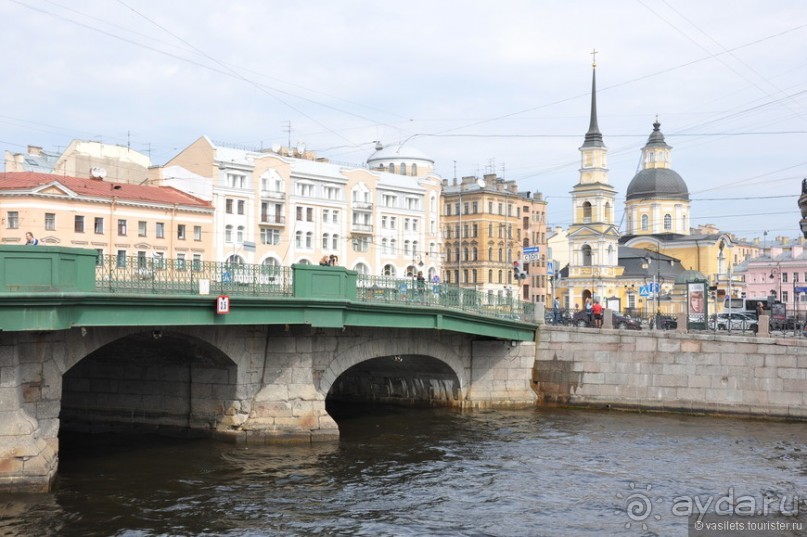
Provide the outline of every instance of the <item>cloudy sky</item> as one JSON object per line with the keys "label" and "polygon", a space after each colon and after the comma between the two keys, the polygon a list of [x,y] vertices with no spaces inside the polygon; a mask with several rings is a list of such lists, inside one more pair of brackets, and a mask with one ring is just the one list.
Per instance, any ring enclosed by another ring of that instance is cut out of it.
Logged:
{"label": "cloudy sky", "polygon": [[189,0],[0,0],[0,44],[4,53],[4,82],[0,87],[0,149],[22,153],[28,144],[59,151],[75,138],[129,145],[161,164],[201,135],[250,148],[301,143],[336,162],[361,163],[372,153],[373,141],[411,145],[434,158],[439,175],[448,178],[494,172],[548,198],[550,223],[567,227],[571,218],[570,190],[578,179],[579,149],[588,126],[592,52],[596,48],[599,124],[609,151],[610,181],[619,191],[619,208],[656,116],[673,151],[673,167],[690,186],[693,225],[711,223],[746,238],[799,235],[797,200],[802,179],[807,174],[807,7],[802,0],[751,1],[649,0],[349,1]]}

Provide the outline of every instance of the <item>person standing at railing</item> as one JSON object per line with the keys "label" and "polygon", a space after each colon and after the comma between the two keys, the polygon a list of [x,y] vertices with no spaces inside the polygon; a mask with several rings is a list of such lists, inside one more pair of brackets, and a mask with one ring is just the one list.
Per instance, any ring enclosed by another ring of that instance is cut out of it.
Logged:
{"label": "person standing at railing", "polygon": [[326,256],[323,256],[319,263],[320,266],[327,266],[331,265],[331,259],[333,256],[324,255]]}
{"label": "person standing at railing", "polygon": [[557,297],[555,297],[553,303],[553,323],[554,325],[558,325],[559,321],[560,307],[559,301]]}
{"label": "person standing at railing", "polygon": [[38,245],[39,243],[38,239],[34,238],[33,234],[30,232],[26,232],[25,236],[26,240],[26,245]]}
{"label": "person standing at railing", "polygon": [[425,292],[425,287],[426,281],[422,271],[418,271],[416,276],[418,296],[422,299]]}

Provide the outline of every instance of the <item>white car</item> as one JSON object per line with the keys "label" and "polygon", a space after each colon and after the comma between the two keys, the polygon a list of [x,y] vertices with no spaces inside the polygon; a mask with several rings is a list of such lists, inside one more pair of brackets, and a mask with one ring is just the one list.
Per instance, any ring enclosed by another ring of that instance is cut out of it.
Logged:
{"label": "white car", "polygon": [[[757,326],[757,319],[750,314],[739,312],[732,312],[731,314],[725,313],[718,314],[716,320],[718,330],[747,331],[751,331],[756,332]],[[709,328],[715,330],[715,316],[710,317]]]}

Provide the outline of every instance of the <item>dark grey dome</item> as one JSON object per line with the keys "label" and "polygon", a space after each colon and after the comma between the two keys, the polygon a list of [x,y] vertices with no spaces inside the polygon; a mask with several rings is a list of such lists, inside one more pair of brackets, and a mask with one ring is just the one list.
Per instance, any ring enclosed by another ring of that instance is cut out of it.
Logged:
{"label": "dark grey dome", "polygon": [[642,199],[675,199],[689,201],[689,197],[687,185],[679,174],[673,170],[668,168],[650,168],[642,170],[636,174],[628,186],[626,196],[626,200]]}

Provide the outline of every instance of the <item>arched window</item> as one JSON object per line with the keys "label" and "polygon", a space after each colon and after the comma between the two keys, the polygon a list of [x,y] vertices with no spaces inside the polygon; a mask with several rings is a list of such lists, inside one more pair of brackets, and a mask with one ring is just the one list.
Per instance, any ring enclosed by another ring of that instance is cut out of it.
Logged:
{"label": "arched window", "polygon": [[383,275],[386,276],[396,276],[396,270],[394,266],[390,264],[388,264],[384,266],[383,271]]}
{"label": "arched window", "polygon": [[306,248],[312,248],[313,240],[313,232],[308,231],[310,232],[306,232],[305,239],[306,240],[305,245]]}
{"label": "arched window", "polygon": [[263,260],[262,265],[265,267],[277,267],[280,265],[280,261],[273,257],[270,257]]}
{"label": "arched window", "polygon": [[390,242],[390,254],[392,255],[396,255],[398,254],[397,247],[397,240],[395,239],[391,239]]}
{"label": "arched window", "polygon": [[233,227],[232,225],[229,225],[225,226],[225,242],[230,244],[233,240]]}
{"label": "arched window", "polygon": [[419,246],[418,241],[414,240],[416,241],[412,241],[412,254],[413,256],[417,256],[419,253]]}
{"label": "arched window", "polygon": [[328,249],[329,247],[329,242],[330,236],[327,232],[322,235],[322,249]]}
{"label": "arched window", "polygon": [[298,248],[302,248],[302,231],[297,230],[295,234],[295,246]]}
{"label": "arched window", "polygon": [[581,261],[581,265],[589,267],[592,266],[592,251],[590,245],[586,244],[581,249],[582,258]]}
{"label": "arched window", "polygon": [[590,202],[586,201],[585,201],[582,206],[583,210],[583,216],[584,222],[588,223],[591,222],[592,214],[592,206]]}
{"label": "arched window", "polygon": [[664,229],[667,230],[671,230],[672,228],[672,216],[669,214],[665,214],[664,217]]}
{"label": "arched window", "polygon": [[243,243],[244,241],[244,233],[245,229],[244,226],[238,226],[237,231],[237,242],[239,243]]}
{"label": "arched window", "polygon": [[339,235],[337,234],[333,234],[332,237],[332,248],[333,250],[337,250],[338,248],[339,239]]}
{"label": "arched window", "polygon": [[645,214],[641,216],[641,229],[645,231],[648,230],[649,226],[649,219],[648,215]]}
{"label": "arched window", "polygon": [[306,265],[310,265],[311,264],[309,260],[304,258],[301,258],[298,262],[298,264]]}
{"label": "arched window", "polygon": [[382,254],[387,255],[389,254],[389,246],[387,238],[383,238],[381,242],[382,252]]}
{"label": "arched window", "polygon": [[392,163],[390,163],[389,168],[389,172],[394,174],[395,172],[395,165]]}
{"label": "arched window", "polygon": [[473,261],[477,261],[478,259],[478,249],[477,247],[473,247],[472,250],[472,259]]}
{"label": "arched window", "polygon": [[227,266],[236,266],[245,264],[243,259],[240,255],[234,254],[229,256],[226,262]]}
{"label": "arched window", "polygon": [[606,202],[604,208],[604,212],[605,222],[611,222],[611,206],[609,202]]}
{"label": "arched window", "polygon": [[353,270],[360,274],[366,275],[369,274],[369,267],[365,264],[361,262],[359,262],[354,266]]}
{"label": "arched window", "polygon": [[406,269],[405,275],[410,278],[415,276],[417,271],[416,272],[416,267],[413,265],[409,265]]}
{"label": "arched window", "polygon": [[409,240],[405,240],[404,243],[404,255],[410,255],[410,244],[411,244]]}
{"label": "arched window", "polygon": [[412,163],[414,164],[411,164],[411,175],[413,176],[417,176],[417,167],[416,163]]}
{"label": "arched window", "polygon": [[615,264],[614,255],[614,247],[613,245],[609,245],[607,251],[608,260],[608,264],[611,265]]}
{"label": "arched window", "polygon": [[403,175],[407,175],[407,167],[405,163],[401,163],[400,166],[400,174]]}

